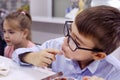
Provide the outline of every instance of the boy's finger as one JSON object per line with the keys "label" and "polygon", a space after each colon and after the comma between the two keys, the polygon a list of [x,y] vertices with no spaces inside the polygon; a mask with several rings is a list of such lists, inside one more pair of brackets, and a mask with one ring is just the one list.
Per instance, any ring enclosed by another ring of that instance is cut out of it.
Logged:
{"label": "boy's finger", "polygon": [[57,49],[44,49],[49,53],[51,53],[56,55],[57,54],[61,54],[61,51]]}

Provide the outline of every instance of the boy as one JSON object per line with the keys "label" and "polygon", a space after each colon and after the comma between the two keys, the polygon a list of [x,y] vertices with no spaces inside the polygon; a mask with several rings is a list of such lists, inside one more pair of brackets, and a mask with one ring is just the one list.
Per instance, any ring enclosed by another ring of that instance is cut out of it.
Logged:
{"label": "boy", "polygon": [[[37,46],[29,49],[24,48],[16,50],[13,55],[13,60],[22,65],[29,65],[31,64],[37,66],[47,66],[52,63],[52,70],[56,72],[58,72],[62,71],[65,77],[66,76],[73,77],[77,79],[78,80],[82,80],[84,76],[91,76],[96,75],[96,76],[104,78],[106,80],[119,80],[120,78],[120,67],[117,66],[118,64],[114,62],[118,60],[116,59],[111,57],[110,53],[111,53],[120,46],[120,11],[117,9],[112,7],[106,6],[96,6],[98,7],[93,7],[86,9],[77,15],[74,21],[66,21],[65,25],[64,30],[65,37],[56,39],[50,40],[46,42],[41,46]],[[64,55],[58,55],[62,53]]]}

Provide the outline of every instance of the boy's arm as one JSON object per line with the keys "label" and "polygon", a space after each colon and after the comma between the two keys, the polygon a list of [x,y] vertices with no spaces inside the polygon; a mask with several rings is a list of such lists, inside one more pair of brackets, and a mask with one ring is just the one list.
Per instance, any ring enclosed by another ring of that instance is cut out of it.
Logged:
{"label": "boy's arm", "polygon": [[57,53],[61,54],[61,52],[60,51],[56,49],[51,49],[53,48],[49,49],[40,50],[40,47],[38,51],[36,49],[36,51],[31,49],[34,49],[32,48],[21,48],[16,50],[15,51],[13,54],[12,59],[16,62],[21,65],[31,65],[43,67],[48,66],[50,64],[56,59],[55,56]]}
{"label": "boy's arm", "polygon": [[25,62],[26,63],[32,64],[32,65],[41,67],[45,67],[52,63],[52,62],[56,60],[55,55],[58,53],[60,53],[60,51],[56,49],[45,49],[37,52],[27,53],[23,56],[22,55],[21,60]]}
{"label": "boy's arm", "polygon": [[22,65],[31,65],[29,64],[21,61],[20,55],[21,57],[23,54],[23,56],[27,54],[27,53],[39,51],[41,50],[41,46],[37,45],[35,47],[29,48],[21,48],[17,49],[13,52],[12,57],[13,61],[17,62],[17,64]]}
{"label": "boy's arm", "polygon": [[[61,44],[62,44],[64,37],[60,37],[61,38],[51,39],[51,40],[49,40],[43,43],[41,46],[39,46],[38,45],[32,48],[21,48],[14,51],[13,55],[12,55],[12,58],[14,61],[17,62],[18,64],[20,64],[20,65],[31,65],[26,63],[27,62],[27,60],[26,61],[23,61],[24,59],[22,60],[20,56],[24,57],[23,56],[29,56],[34,54],[30,54],[28,55],[28,53],[30,53],[30,52],[38,52],[44,49],[53,48],[53,49],[60,49],[61,48]],[[42,55],[41,53],[40,55]],[[25,58],[28,59],[28,58]],[[34,55],[35,56],[35,55]],[[22,62],[23,61],[23,62]]]}

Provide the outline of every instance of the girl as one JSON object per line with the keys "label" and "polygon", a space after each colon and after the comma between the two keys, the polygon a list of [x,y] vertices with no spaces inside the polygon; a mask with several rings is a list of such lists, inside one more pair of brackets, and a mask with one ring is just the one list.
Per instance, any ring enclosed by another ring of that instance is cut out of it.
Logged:
{"label": "girl", "polygon": [[13,51],[18,48],[23,48],[21,47],[27,48],[35,46],[35,45],[31,40],[31,30],[30,26],[31,28],[31,24],[32,22],[31,17],[27,12],[20,10],[19,11],[13,12],[7,15],[3,23],[4,39],[7,44],[7,47],[5,48],[4,55],[5,56],[9,58],[11,58]]}

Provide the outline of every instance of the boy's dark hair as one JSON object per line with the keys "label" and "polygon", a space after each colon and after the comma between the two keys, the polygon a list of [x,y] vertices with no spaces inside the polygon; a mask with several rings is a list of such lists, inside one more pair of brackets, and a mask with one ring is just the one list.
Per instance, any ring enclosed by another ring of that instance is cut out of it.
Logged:
{"label": "boy's dark hair", "polygon": [[93,7],[86,9],[76,16],[75,23],[78,29],[79,33],[94,40],[96,45],[95,44],[95,48],[97,48],[101,49],[107,54],[109,54],[118,47],[120,46],[120,11],[118,9],[108,6],[95,6],[97,7]]}

